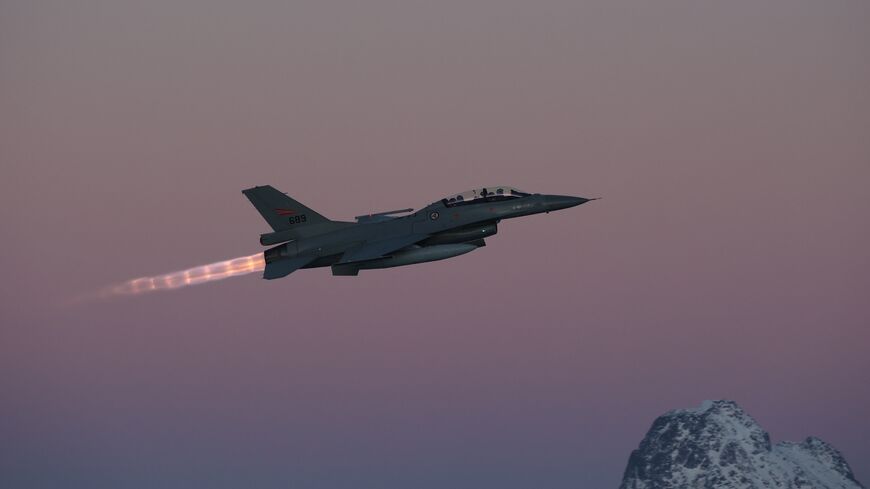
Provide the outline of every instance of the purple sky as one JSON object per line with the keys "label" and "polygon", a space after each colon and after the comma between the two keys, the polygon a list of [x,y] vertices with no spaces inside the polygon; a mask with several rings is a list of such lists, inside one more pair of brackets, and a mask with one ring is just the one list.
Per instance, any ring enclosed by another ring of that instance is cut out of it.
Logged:
{"label": "purple sky", "polygon": [[[448,487],[551,488],[616,487],[629,456],[657,414],[712,398],[734,398],[778,440],[818,436],[842,450],[863,483],[870,483],[870,327],[870,4],[864,1],[757,0],[708,3],[595,1],[284,2],[4,0],[0,5],[0,183],[2,230],[0,310],[0,485],[12,487]],[[602,196],[604,200],[561,212],[504,222],[488,247],[449,261],[343,277],[311,269],[271,283],[250,275],[169,292],[68,306],[66,300],[110,284],[258,252],[257,236],[268,229],[239,190],[268,182],[331,218],[426,204],[448,194],[487,184],[510,184],[531,192]]]}

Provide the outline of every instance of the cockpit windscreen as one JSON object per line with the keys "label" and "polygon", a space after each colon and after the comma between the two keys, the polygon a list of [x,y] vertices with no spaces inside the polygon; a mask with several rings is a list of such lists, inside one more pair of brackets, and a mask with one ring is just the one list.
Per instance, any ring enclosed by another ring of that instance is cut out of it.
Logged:
{"label": "cockpit windscreen", "polygon": [[453,195],[442,200],[446,206],[450,207],[454,206],[487,201],[485,202],[508,200],[516,198],[528,196],[530,194],[508,186],[494,186],[475,189]]}

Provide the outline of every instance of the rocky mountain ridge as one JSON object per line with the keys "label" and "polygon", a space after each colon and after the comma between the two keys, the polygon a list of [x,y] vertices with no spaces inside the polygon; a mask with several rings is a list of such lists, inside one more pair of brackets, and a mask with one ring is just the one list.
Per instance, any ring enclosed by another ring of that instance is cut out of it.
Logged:
{"label": "rocky mountain ridge", "polygon": [[705,401],[699,408],[671,411],[657,418],[637,449],[630,456],[620,489],[674,489],[678,488],[729,489],[863,489],[840,452],[820,439],[811,437],[800,443],[783,442],[772,445],[768,434],[741,408],[732,400]]}

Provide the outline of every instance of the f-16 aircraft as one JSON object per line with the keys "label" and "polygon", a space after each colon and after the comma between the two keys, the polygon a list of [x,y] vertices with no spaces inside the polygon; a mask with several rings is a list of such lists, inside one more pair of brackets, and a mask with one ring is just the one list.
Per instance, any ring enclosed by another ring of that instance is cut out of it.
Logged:
{"label": "f-16 aircraft", "polygon": [[331,267],[333,275],[355,276],[362,270],[389,268],[452,258],[485,246],[484,238],[497,234],[497,225],[501,220],[554,211],[576,206],[594,199],[569,196],[530,194],[508,186],[499,186],[476,189],[447,197],[416,211],[411,208],[358,216],[355,222],[330,220],[267,184],[242,191],[274,231],[260,235],[261,246],[277,245],[264,251],[265,267],[263,278],[271,280],[284,277],[300,268]]}

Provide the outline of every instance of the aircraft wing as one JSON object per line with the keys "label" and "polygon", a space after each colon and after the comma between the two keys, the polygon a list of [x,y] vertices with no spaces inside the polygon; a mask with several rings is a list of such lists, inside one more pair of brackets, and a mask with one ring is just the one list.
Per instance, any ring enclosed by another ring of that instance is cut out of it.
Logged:
{"label": "aircraft wing", "polygon": [[378,258],[397,250],[416,243],[428,237],[426,234],[410,234],[398,237],[375,241],[368,241],[363,243],[359,246],[351,249],[344,253],[339,263],[345,263],[363,261]]}
{"label": "aircraft wing", "polygon": [[317,256],[300,256],[298,257],[282,259],[266,264],[263,276],[264,279],[270,280],[284,277],[314,260]]}

